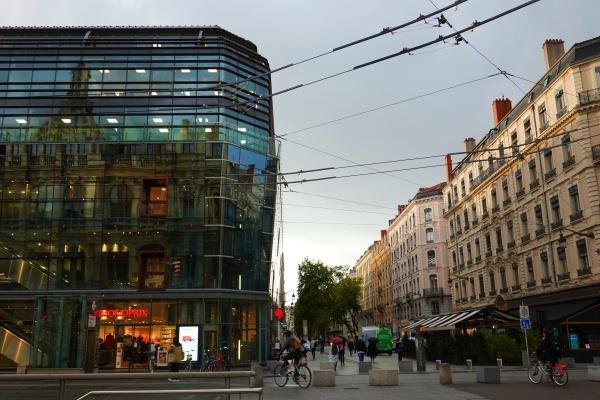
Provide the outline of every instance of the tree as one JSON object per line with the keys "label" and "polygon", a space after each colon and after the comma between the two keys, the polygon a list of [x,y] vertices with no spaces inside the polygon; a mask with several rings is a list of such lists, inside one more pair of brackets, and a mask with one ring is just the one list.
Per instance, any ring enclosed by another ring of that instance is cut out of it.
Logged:
{"label": "tree", "polygon": [[[306,257],[298,267],[298,299],[294,309],[294,323],[296,327],[302,327],[302,320],[308,320],[308,334],[312,337],[319,335],[326,336],[332,323],[344,325],[356,340],[358,328],[358,314],[360,310],[360,279],[347,277],[348,268],[341,266],[328,266],[319,261],[311,261]],[[301,328],[296,330],[300,332]]]}

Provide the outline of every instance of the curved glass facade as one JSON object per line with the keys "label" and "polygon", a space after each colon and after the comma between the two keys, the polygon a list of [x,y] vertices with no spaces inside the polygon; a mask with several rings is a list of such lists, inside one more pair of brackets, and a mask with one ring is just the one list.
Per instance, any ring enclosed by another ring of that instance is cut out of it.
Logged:
{"label": "curved glass facade", "polygon": [[[227,349],[233,364],[265,359],[267,337],[265,316],[269,301],[268,293],[278,160],[273,132],[269,74],[252,80],[245,79],[268,71],[268,62],[256,52],[255,45],[216,27],[190,28],[126,28],[2,29],[0,52],[0,204],[0,344],[15,341],[29,350],[28,365],[58,367],[81,367],[91,347],[82,332],[94,330],[102,341],[109,333],[120,339],[140,333],[144,342],[157,344],[167,337],[160,332],[187,323],[201,327],[201,351]],[[148,312],[148,320],[126,321],[97,318],[97,326],[88,328],[88,315],[97,307],[137,308],[143,301],[168,306],[169,311]],[[3,354],[14,364],[23,363],[23,355]]]}

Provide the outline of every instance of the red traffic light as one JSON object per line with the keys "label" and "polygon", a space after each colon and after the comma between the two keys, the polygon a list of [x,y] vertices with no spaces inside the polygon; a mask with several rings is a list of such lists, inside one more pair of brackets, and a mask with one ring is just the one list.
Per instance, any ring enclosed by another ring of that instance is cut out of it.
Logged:
{"label": "red traffic light", "polygon": [[418,333],[422,333],[421,334],[425,332],[425,329],[423,325],[419,325],[418,328]]}
{"label": "red traffic light", "polygon": [[273,309],[273,315],[276,319],[280,321],[283,319],[284,315],[285,314],[283,309],[281,307],[277,307]]}

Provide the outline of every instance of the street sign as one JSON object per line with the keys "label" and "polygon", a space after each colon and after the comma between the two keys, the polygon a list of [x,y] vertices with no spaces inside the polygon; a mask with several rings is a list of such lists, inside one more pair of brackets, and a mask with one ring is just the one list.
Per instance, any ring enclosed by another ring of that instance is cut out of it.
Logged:
{"label": "street sign", "polygon": [[531,329],[531,321],[528,319],[522,319],[520,320],[521,328],[522,329],[526,330]]}
{"label": "street sign", "polygon": [[91,314],[89,315],[88,316],[88,328],[95,328],[96,326],[96,316],[92,314]]}
{"label": "street sign", "polygon": [[521,305],[519,308],[520,319],[529,319],[529,307],[525,305]]}

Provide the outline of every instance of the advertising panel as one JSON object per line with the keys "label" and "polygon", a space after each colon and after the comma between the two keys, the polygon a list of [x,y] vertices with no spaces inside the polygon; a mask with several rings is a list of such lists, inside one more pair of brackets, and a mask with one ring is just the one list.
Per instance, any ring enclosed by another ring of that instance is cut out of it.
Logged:
{"label": "advertising panel", "polygon": [[184,362],[187,358],[188,353],[192,356],[192,361],[199,361],[198,354],[198,350],[200,342],[199,331],[199,325],[193,325],[183,326],[183,325],[178,327],[178,337],[179,341],[182,345],[182,349],[184,353]]}

